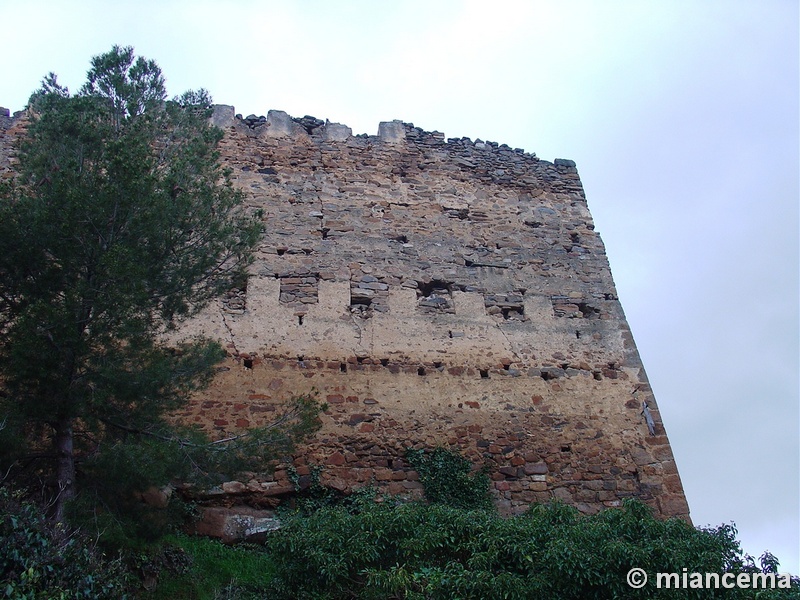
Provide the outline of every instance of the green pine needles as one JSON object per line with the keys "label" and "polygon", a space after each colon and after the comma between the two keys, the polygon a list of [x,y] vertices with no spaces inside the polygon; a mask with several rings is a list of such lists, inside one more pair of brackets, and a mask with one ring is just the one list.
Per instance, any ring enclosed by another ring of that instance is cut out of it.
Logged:
{"label": "green pine needles", "polygon": [[177,426],[167,417],[185,405],[191,394],[209,383],[225,353],[217,342],[195,339],[176,347],[167,347],[163,336],[244,277],[263,225],[244,210],[243,199],[220,164],[217,146],[223,132],[209,124],[211,101],[206,91],[189,92],[168,100],[161,72],[156,62],[135,56],[132,48],[116,48],[93,59],[84,87],[72,95],[51,73],[30,99],[28,129],[19,151],[18,178],[0,194],[0,422],[1,467],[14,475],[33,474],[47,484],[59,522],[65,515],[65,506],[80,493],[111,507],[134,492],[178,478],[199,478],[241,467],[256,468],[289,451],[295,440],[316,429],[319,406],[311,396],[293,400],[275,426],[220,440],[210,440],[195,428]]}

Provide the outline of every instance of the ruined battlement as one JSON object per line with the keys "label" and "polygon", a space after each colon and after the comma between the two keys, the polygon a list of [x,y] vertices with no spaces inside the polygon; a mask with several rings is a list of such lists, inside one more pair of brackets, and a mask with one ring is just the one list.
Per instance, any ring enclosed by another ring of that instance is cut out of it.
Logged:
{"label": "ruined battlement", "polygon": [[0,181],[11,176],[14,162],[13,158],[14,150],[14,140],[18,139],[24,128],[24,117],[25,111],[16,112],[12,114],[9,109],[0,106]]}

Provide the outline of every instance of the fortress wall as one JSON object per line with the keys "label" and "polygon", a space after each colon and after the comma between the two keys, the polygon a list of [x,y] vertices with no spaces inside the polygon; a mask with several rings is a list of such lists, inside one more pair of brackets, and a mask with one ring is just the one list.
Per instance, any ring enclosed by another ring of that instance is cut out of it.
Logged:
{"label": "fortress wall", "polygon": [[[265,231],[247,282],[227,294],[181,330],[177,337],[208,335],[223,342],[230,354],[214,383],[179,416],[221,436],[271,422],[283,399],[315,390],[327,405],[322,430],[291,459],[305,482],[315,464],[323,466],[322,481],[345,492],[373,482],[388,492],[414,496],[422,493],[417,475],[402,458],[407,447],[453,446],[490,471],[495,499],[503,513],[522,512],[530,503],[561,499],[589,514],[620,503],[624,497],[641,497],[663,515],[688,517],[688,508],[664,427],[615,289],[602,242],[594,227],[575,164],[568,160],[545,161],[523,150],[467,138],[452,139],[397,121],[381,123],[376,136],[356,135],[345,125],[272,111],[265,117],[238,117],[232,106],[215,106],[213,122],[225,130],[220,153],[251,209],[262,218]],[[291,488],[286,464],[272,476],[254,475],[223,485],[227,504],[242,502],[271,507]],[[14,140],[24,133],[24,119],[0,110],[0,177],[11,176]],[[641,411],[646,401],[655,423],[652,434]]]}
{"label": "fortress wall", "polygon": [[[238,187],[247,193],[250,209],[259,210],[266,229],[245,289],[235,290],[183,330],[185,335],[205,334],[225,341],[231,355],[225,370],[184,416],[221,434],[268,422],[276,403],[293,394],[316,390],[328,406],[320,433],[293,460],[301,476],[314,465],[324,465],[323,481],[346,492],[374,481],[392,493],[419,495],[421,486],[402,456],[408,446],[452,446],[489,468],[497,503],[505,513],[522,511],[529,504],[559,498],[590,514],[632,495],[650,502],[662,514],[688,517],[688,508],[663,425],[615,290],[604,248],[594,226],[574,162],[566,160],[544,161],[522,150],[479,140],[452,139],[397,121],[382,123],[377,136],[354,135],[346,126],[274,111],[262,118],[235,116],[233,107],[216,107],[215,122],[227,131],[220,149]],[[245,494],[267,489],[286,490],[287,472],[279,470],[271,481],[255,478],[237,488]],[[650,434],[641,409],[645,400],[655,420],[654,436]]]}

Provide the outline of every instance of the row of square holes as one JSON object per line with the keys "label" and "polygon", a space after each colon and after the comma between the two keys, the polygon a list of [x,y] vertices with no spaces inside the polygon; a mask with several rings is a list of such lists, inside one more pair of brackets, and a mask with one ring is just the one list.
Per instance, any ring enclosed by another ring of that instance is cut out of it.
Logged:
{"label": "row of square holes", "polygon": [[[254,362],[252,358],[244,358],[242,364],[247,369],[252,369],[254,365]],[[489,379],[489,369],[479,369],[480,377],[483,379]],[[420,376],[425,376],[427,372],[424,366],[419,366],[416,373]],[[347,363],[341,361],[340,366],[340,372],[347,372]],[[548,373],[544,371],[541,375],[542,379],[547,380],[554,378]],[[385,367],[387,367],[389,363],[389,359],[380,359],[380,364]],[[434,364],[434,368],[438,369],[442,367],[442,363],[436,362]],[[304,358],[302,355],[297,357],[299,363],[304,363]],[[357,360],[358,364],[362,364],[364,358],[358,357]],[[510,370],[510,365],[505,365],[504,370]],[[595,379],[600,379],[599,374],[595,373]]]}

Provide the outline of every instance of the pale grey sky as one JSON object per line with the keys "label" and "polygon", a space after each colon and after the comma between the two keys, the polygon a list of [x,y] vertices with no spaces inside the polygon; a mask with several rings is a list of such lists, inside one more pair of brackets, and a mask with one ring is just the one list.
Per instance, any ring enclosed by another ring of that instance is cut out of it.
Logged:
{"label": "pale grey sky", "polygon": [[0,1],[1,35],[0,105],[19,111],[46,72],[55,71],[74,90],[82,84],[90,57],[118,44],[135,46],[137,53],[160,62],[171,94],[198,87],[208,88],[217,102],[235,105],[238,112],[264,114],[271,108],[346,123],[357,133],[376,133],[379,121],[398,119],[454,137],[480,138],[530,150],[545,159],[570,158],[576,160],[598,230],[606,245],[618,291],[661,408],[696,526],[736,522],[745,551],[756,554],[768,549],[781,558],[783,570],[799,574],[800,424],[798,389],[798,97],[798,3],[794,0],[663,0],[438,1],[167,1]]}

